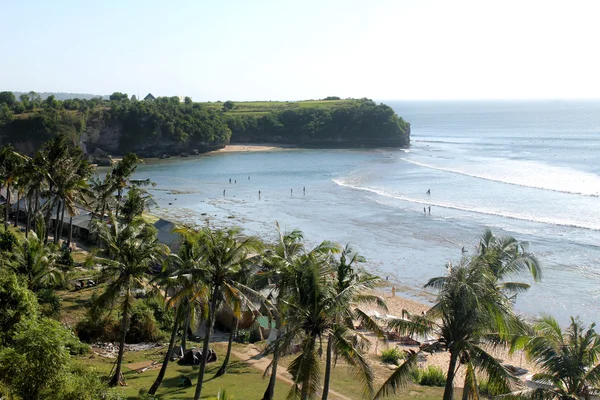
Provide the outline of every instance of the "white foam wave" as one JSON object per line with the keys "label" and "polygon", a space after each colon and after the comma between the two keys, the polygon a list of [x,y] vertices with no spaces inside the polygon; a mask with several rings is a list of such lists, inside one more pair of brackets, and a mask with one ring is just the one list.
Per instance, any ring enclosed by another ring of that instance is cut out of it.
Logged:
{"label": "white foam wave", "polygon": [[454,168],[449,168],[416,161],[401,157],[400,159],[406,162],[426,168],[492,181],[508,184],[566,193],[598,197],[600,193],[600,177],[594,174],[588,173],[567,168],[563,168],[532,161],[498,160],[481,161],[474,168],[485,168],[485,173],[475,173],[469,170]]}
{"label": "white foam wave", "polygon": [[377,188],[363,187],[351,184],[340,179],[332,179],[333,182],[341,186],[347,187],[352,189],[370,192],[385,197],[417,204],[440,207],[468,212],[490,215],[500,217],[553,225],[594,230],[600,230],[600,225],[592,223],[579,221],[565,220],[560,218],[544,217],[522,214],[506,211],[493,210],[480,207],[468,207],[457,204],[452,204],[436,201],[417,199],[398,194],[394,194]]}

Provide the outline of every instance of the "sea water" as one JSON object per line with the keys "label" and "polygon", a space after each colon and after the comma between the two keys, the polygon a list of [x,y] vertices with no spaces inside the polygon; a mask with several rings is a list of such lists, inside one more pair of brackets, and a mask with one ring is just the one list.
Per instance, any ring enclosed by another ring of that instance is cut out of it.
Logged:
{"label": "sea water", "polygon": [[[457,263],[463,255],[473,254],[479,237],[488,226],[496,235],[511,235],[529,244],[528,249],[540,259],[544,278],[527,292],[518,296],[516,308],[526,315],[534,316],[542,312],[554,315],[563,323],[576,314],[588,322],[600,320],[600,173],[600,102],[589,101],[467,102],[410,102],[386,101],[398,114],[411,123],[411,146],[407,149],[309,150],[294,149],[271,152],[220,153],[189,159],[172,159],[140,166],[135,178],[149,178],[157,184],[152,190],[159,208],[152,211],[167,218],[198,226],[208,223],[215,227],[240,226],[244,233],[274,240],[276,220],[285,229],[301,228],[309,245],[313,246],[324,240],[348,243],[368,259],[366,268],[389,280],[407,296],[424,301],[432,301],[433,294],[422,289],[429,278],[445,274],[447,262]],[[532,282],[525,274],[514,279]]]}

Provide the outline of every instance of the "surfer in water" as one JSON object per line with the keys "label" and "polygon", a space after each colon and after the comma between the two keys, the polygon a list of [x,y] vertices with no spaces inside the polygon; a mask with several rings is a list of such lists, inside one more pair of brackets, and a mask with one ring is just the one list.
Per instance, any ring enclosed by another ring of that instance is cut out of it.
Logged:
{"label": "surfer in water", "polygon": [[430,189],[428,189],[426,193],[428,195],[432,194],[430,193]]}

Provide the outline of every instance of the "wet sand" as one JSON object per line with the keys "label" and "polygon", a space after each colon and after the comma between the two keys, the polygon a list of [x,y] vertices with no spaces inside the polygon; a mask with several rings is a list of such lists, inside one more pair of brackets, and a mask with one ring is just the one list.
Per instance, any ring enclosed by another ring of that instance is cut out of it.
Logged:
{"label": "wet sand", "polygon": [[297,147],[292,145],[278,144],[231,144],[233,145],[228,145],[221,149],[214,151],[210,153],[219,153],[242,152],[268,152],[275,151],[288,150]]}

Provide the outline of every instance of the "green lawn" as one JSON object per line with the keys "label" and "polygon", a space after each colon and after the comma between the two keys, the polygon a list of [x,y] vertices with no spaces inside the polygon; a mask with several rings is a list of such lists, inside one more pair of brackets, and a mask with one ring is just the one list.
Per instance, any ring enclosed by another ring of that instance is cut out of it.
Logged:
{"label": "green lawn", "polygon": [[[234,102],[235,106],[231,111],[228,111],[229,114],[240,115],[248,115],[259,116],[273,112],[296,109],[303,108],[335,108],[349,106],[355,104],[357,100],[306,100],[304,101],[291,102],[275,101],[266,101]],[[217,110],[221,110],[223,106],[223,103],[206,102],[201,104],[207,107]]]}
{"label": "green lawn", "polygon": [[[218,361],[207,365],[202,398],[215,398],[220,389],[226,389],[230,399],[238,400],[249,399],[260,399],[268,383],[268,379],[263,379],[261,371],[233,357],[227,373],[223,376],[216,379],[212,379],[221,364],[226,347],[223,343],[210,346],[218,353]],[[198,371],[197,367],[180,366],[175,362],[169,364],[165,378],[156,395],[160,399],[191,399],[194,394]],[[129,399],[137,399],[141,388],[149,390],[160,370],[149,370],[139,374],[124,367],[123,370],[127,386],[118,389]],[[124,357],[124,365],[128,363],[149,360],[162,361],[165,349],[159,349],[142,352],[134,352],[126,353]],[[85,356],[79,359],[81,363],[91,366],[107,377],[114,361],[97,356]],[[283,400],[289,387],[285,382],[277,382],[275,399]],[[181,375],[189,377],[195,386],[187,388],[180,387]],[[196,347],[201,346],[197,342]]]}

